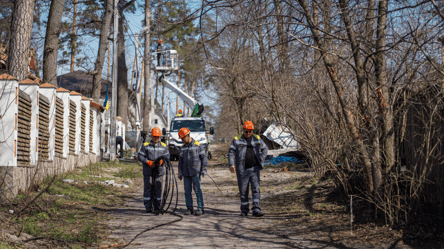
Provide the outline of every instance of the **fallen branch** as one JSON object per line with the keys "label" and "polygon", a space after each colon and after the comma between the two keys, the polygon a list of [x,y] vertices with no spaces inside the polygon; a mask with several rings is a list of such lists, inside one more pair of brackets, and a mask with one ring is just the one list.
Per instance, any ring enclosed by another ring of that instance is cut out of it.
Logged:
{"label": "fallen branch", "polygon": [[76,201],[78,202],[68,203],[67,202],[65,203],[62,204],[69,205],[74,205],[80,203],[86,203],[82,201]]}

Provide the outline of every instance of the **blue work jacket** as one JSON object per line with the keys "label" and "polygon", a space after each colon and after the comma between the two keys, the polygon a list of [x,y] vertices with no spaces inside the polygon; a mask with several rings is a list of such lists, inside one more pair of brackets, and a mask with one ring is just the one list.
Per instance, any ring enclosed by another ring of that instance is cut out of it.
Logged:
{"label": "blue work jacket", "polygon": [[[143,175],[150,176],[151,176],[153,169],[147,163],[148,159],[154,161],[158,158],[162,156],[169,160],[170,156],[168,149],[165,143],[161,142],[155,144],[151,141],[147,142],[145,142],[142,146],[138,154],[138,160],[142,162],[143,164]],[[165,170],[163,166],[160,166],[158,169],[159,175],[163,175],[165,174]]]}
{"label": "blue work jacket", "polygon": [[179,164],[178,166],[179,170],[179,174],[189,177],[197,176],[205,172],[206,175],[208,162],[204,147],[200,145],[200,143],[192,139],[192,141],[183,145],[180,152],[179,157]]}
{"label": "blue work jacket", "polygon": [[[239,135],[234,138],[230,146],[228,153],[228,160],[230,166],[234,165],[237,173],[243,174],[245,170],[245,157],[247,149],[247,140],[243,135]],[[263,169],[265,159],[267,155],[268,149],[264,142],[261,139],[259,135],[253,134],[252,136],[251,145],[253,146],[254,152],[258,162],[260,165],[260,169]]]}

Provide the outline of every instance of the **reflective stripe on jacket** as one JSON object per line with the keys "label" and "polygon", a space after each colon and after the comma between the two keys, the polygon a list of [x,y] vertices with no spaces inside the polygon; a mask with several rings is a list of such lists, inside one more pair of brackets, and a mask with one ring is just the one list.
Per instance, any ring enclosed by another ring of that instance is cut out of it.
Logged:
{"label": "reflective stripe on jacket", "polygon": [[[147,164],[147,161],[150,160],[154,161],[158,158],[162,156],[169,160],[170,156],[168,149],[165,143],[161,142],[155,144],[151,141],[150,141],[143,144],[138,154],[138,160],[142,162],[143,164],[143,174],[146,175],[151,175],[152,168]],[[164,175],[165,171],[163,166],[159,168],[159,175]]]}
{"label": "reflective stripe on jacket", "polygon": [[[230,166],[235,165],[237,172],[243,174],[245,167],[245,156],[247,149],[247,140],[243,135],[239,135],[234,138],[230,146],[228,153],[228,160]],[[253,147],[257,160],[260,165],[261,169],[263,169],[264,162],[267,155],[268,149],[264,142],[261,139],[259,135],[253,134],[252,137],[251,144]]]}
{"label": "reflective stripe on jacket", "polygon": [[179,156],[179,173],[185,176],[190,176],[190,177],[199,175],[207,172],[207,167],[208,163],[206,154],[204,146],[201,146],[199,142],[195,141],[193,138],[191,142],[182,146]]}

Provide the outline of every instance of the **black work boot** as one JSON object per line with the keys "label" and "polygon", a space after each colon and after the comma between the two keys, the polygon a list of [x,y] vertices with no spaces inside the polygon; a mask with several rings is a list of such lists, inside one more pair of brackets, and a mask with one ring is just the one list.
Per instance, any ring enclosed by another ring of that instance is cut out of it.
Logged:
{"label": "black work boot", "polygon": [[243,212],[239,215],[242,217],[247,217],[248,213],[244,212]]}
{"label": "black work boot", "polygon": [[261,217],[265,214],[263,212],[259,210],[260,211],[254,211],[253,214],[254,217]]}
{"label": "black work boot", "polygon": [[190,215],[194,213],[192,209],[187,209],[187,211],[183,214],[186,215]]}
{"label": "black work boot", "polygon": [[200,216],[203,215],[203,211],[201,210],[199,210],[196,212],[195,213],[196,216]]}
{"label": "black work boot", "polygon": [[146,209],[146,213],[152,213],[152,209]]}
{"label": "black work boot", "polygon": [[161,212],[160,206],[159,206],[154,209],[154,213],[157,215],[159,215]]}

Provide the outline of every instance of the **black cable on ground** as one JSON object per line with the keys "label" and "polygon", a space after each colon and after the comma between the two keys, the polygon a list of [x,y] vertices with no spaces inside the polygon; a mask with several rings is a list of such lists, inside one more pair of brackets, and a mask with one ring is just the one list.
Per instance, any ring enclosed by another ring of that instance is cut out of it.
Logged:
{"label": "black cable on ground", "polygon": [[223,195],[222,191],[221,191],[216,183],[212,177],[207,173],[206,175],[209,177],[210,177],[210,178],[213,182],[219,191],[220,191],[221,195]]}
{"label": "black cable on ground", "polygon": [[171,205],[173,201],[174,195],[176,195],[176,202],[174,207],[172,211],[172,214],[174,214],[177,208],[178,204],[178,188],[177,181],[175,176],[173,167],[169,159],[170,158],[160,157],[155,162],[156,165],[160,165],[159,164],[162,159],[163,163],[163,167],[165,168],[165,175],[163,191],[161,205],[160,204],[160,209],[158,210],[159,214],[167,213],[167,212]]}
{"label": "black cable on ground", "polygon": [[[160,224],[150,228],[144,230],[138,234],[125,245],[119,248],[124,248],[128,246],[141,235],[146,232],[155,229],[159,227],[173,224],[182,220],[184,217],[174,212],[177,210],[178,202],[178,187],[177,182],[172,165],[169,159],[170,158],[160,157],[155,161],[155,165],[159,165],[161,160],[163,161],[163,166],[165,169],[165,175],[163,191],[161,204],[159,211],[158,209],[159,214],[169,213],[170,214],[179,217],[179,219],[162,224]],[[176,202],[172,211],[168,212],[173,200],[175,194],[176,196]]]}
{"label": "black cable on ground", "polygon": [[[161,157],[155,161],[155,165],[159,165],[161,159],[163,162],[163,166],[165,169],[165,182],[163,190],[161,206],[160,207],[159,214],[169,213],[170,214],[179,217],[179,219],[162,224],[160,224],[150,228],[144,230],[138,234],[126,244],[119,248],[124,248],[128,246],[141,235],[151,230],[164,226],[173,224],[182,220],[184,217],[174,212],[177,210],[178,202],[178,187],[177,180],[174,173],[174,170],[170,161],[169,158]],[[168,212],[173,200],[175,194],[176,196],[176,202],[174,207],[172,211]],[[209,174],[206,174],[213,182],[222,195],[224,195],[214,180]]]}
{"label": "black cable on ground", "polygon": [[157,228],[163,226],[170,225],[177,222],[181,221],[183,218],[183,216],[173,213],[169,213],[172,215],[179,217],[179,219],[162,224],[157,225],[153,227],[147,229],[143,231],[138,234],[130,241],[125,245],[119,248],[124,248],[128,246],[141,235],[146,232]]}

